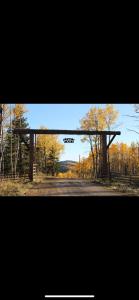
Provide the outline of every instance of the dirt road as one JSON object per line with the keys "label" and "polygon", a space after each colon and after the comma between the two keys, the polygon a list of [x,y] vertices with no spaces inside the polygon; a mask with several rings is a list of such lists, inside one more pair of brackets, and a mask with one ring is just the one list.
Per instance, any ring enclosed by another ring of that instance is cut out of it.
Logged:
{"label": "dirt road", "polygon": [[126,195],[124,194],[119,192],[111,191],[105,186],[104,186],[100,184],[93,183],[87,180],[73,179],[66,179],[52,178],[48,178],[47,177],[46,182],[40,183],[33,183],[33,187],[29,189],[28,195],[31,196],[122,196]]}

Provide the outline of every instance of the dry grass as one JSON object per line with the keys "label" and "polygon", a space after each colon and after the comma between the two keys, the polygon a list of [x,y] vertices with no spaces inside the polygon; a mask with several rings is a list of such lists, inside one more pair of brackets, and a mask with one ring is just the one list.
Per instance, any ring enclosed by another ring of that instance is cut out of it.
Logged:
{"label": "dry grass", "polygon": [[41,183],[46,182],[46,178],[49,177],[47,175],[41,172],[38,172],[36,176],[34,176],[34,180],[33,184],[37,183]]}
{"label": "dry grass", "polygon": [[31,183],[30,183],[26,181],[20,180],[15,181],[9,180],[5,180],[7,181],[1,181],[0,184],[0,196],[26,196],[26,194],[28,190],[31,186]]}
{"label": "dry grass", "polygon": [[119,192],[131,195],[139,196],[139,188],[128,183],[124,183],[120,182],[120,179],[119,182],[117,180],[113,179],[110,182],[109,179],[98,179],[93,182],[98,183],[105,185],[107,189],[112,191]]}
{"label": "dry grass", "polygon": [[108,189],[121,192],[124,193],[128,194],[127,193],[130,195],[130,194],[132,195],[139,196],[139,188],[136,187],[129,184],[124,183],[112,182],[111,187],[110,185]]}
{"label": "dry grass", "polygon": [[69,170],[69,171],[61,173],[60,174],[59,172],[57,177],[60,178],[70,178],[68,179],[73,178],[77,178],[77,175],[73,172]]}

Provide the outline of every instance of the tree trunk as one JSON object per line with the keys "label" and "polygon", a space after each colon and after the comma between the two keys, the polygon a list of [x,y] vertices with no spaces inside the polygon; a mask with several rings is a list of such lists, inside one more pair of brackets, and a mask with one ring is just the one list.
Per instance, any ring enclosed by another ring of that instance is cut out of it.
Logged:
{"label": "tree trunk", "polygon": [[12,140],[12,112],[11,103],[10,105],[10,122],[11,136],[11,146],[10,144],[11,148],[10,150],[11,162],[11,172],[13,177],[13,153]]}

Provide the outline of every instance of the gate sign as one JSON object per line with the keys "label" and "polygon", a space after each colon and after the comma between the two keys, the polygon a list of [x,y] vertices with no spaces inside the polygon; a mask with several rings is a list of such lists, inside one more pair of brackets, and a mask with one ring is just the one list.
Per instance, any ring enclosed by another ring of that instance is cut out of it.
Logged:
{"label": "gate sign", "polygon": [[64,143],[74,143],[74,140],[76,139],[70,138],[65,138],[63,139]]}

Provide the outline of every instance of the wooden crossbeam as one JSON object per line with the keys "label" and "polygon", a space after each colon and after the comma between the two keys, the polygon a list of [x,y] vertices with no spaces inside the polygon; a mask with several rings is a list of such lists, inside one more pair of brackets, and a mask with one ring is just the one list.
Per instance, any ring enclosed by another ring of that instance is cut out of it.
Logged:
{"label": "wooden crossbeam", "polygon": [[[114,139],[116,135],[120,135],[122,133],[119,131],[95,131],[88,130],[90,131],[84,130],[64,130],[58,129],[60,130],[50,129],[28,129],[30,128],[24,129],[18,128],[13,130],[13,133],[16,134],[22,135],[23,134],[29,134],[30,136],[30,143],[29,147],[30,159],[29,175],[30,181],[33,181],[33,177],[34,173],[33,169],[34,157],[34,135],[39,134],[52,134],[79,135],[100,135],[101,139],[101,173],[102,177],[107,177],[108,172],[107,157],[107,150]],[[113,136],[109,142],[108,146],[107,143],[107,135],[113,135]],[[28,147],[27,143],[26,144]]]}
{"label": "wooden crossbeam", "polygon": [[79,135],[119,135],[122,133],[119,131],[98,131],[76,130],[65,130],[57,129],[59,130],[51,129],[23,129],[19,128],[21,129],[14,129],[13,132],[15,134],[63,134],[74,135],[72,134]]}
{"label": "wooden crossbeam", "polygon": [[115,133],[109,142],[107,146],[107,150],[111,144],[116,136],[116,135]]}

